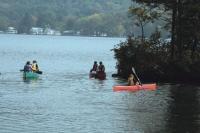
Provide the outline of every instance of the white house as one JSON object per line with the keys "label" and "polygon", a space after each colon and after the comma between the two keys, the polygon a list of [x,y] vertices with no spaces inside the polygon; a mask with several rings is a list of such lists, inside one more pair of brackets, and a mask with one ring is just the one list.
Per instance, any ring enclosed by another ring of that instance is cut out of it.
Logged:
{"label": "white house", "polygon": [[54,35],[55,32],[56,31],[50,28],[45,28],[44,33],[46,35]]}
{"label": "white house", "polygon": [[17,34],[17,32],[16,28],[12,27],[8,27],[7,31],[6,32],[6,33],[11,34]]}
{"label": "white house", "polygon": [[34,35],[42,35],[43,33],[43,28],[37,27],[33,27],[30,29],[30,33]]}

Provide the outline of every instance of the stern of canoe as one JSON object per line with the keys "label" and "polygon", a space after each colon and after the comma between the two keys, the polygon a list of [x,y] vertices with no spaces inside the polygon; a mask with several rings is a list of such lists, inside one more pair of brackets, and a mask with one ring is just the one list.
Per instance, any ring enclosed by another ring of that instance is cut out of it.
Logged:
{"label": "stern of canoe", "polygon": [[36,73],[32,72],[24,72],[23,74],[23,78],[28,79],[34,79],[39,77],[40,76]]}

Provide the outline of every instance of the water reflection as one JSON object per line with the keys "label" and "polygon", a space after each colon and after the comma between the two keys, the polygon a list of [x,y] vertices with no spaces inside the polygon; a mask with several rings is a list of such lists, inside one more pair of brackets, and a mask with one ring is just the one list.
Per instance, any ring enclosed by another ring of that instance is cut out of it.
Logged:
{"label": "water reflection", "polygon": [[22,79],[24,83],[30,84],[33,83],[33,84],[38,82],[39,79],[37,78],[25,78],[23,77]]}
{"label": "water reflection", "polygon": [[171,98],[174,100],[170,103],[169,110],[169,114],[168,119],[169,117],[168,123],[168,127],[170,131],[170,132],[177,133],[198,133],[200,132],[199,128],[200,124],[199,117],[200,112],[199,99],[199,88],[194,86],[186,85],[173,85],[170,90],[171,94]]}
{"label": "water reflection", "polygon": [[[113,58],[113,53],[109,51],[119,42],[119,39],[98,38],[60,37],[56,37],[53,42],[51,36],[18,36],[12,35],[13,39],[6,35],[0,35],[1,40],[0,47],[1,72],[0,79],[0,132],[10,133],[23,132],[28,133],[34,132],[50,133],[61,132],[92,133],[96,132],[103,133],[165,133],[178,132],[182,133],[187,132],[198,132],[200,108],[199,107],[199,88],[191,86],[162,84],[156,91],[139,91],[135,93],[121,92],[116,93],[111,90],[114,85],[126,85],[127,81],[111,77],[115,67],[115,61]],[[25,60],[36,59],[40,62],[40,67],[45,73],[40,76],[38,80],[23,80],[22,75],[18,70],[22,68]],[[94,60],[102,60],[106,66],[107,78],[106,80],[89,79],[88,72]]]}

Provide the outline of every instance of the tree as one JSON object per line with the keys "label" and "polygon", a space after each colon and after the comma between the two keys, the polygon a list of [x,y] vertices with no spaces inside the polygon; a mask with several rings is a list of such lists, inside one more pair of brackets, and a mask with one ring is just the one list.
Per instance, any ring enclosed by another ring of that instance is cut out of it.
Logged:
{"label": "tree", "polygon": [[18,33],[25,33],[29,34],[30,32],[30,30],[33,25],[33,20],[31,15],[27,13],[26,13],[20,22],[19,26],[18,27]]}
{"label": "tree", "polygon": [[64,26],[64,30],[71,30],[75,28],[75,23],[77,19],[77,18],[73,16],[69,16],[65,18],[64,21],[65,22]]}
{"label": "tree", "polygon": [[7,21],[5,17],[0,17],[0,31],[5,31],[8,26],[9,25],[8,20]]}
{"label": "tree", "polygon": [[48,11],[44,12],[42,12],[42,13],[38,15],[38,20],[36,24],[36,26],[44,28],[47,26],[50,26],[51,28],[55,28],[56,21],[56,17],[54,12]]}
{"label": "tree", "polygon": [[[126,78],[131,71],[131,67],[134,66],[137,70],[140,75],[141,79],[149,81],[151,80],[168,82],[172,82],[176,81],[180,82],[199,82],[200,76],[200,69],[199,71],[200,63],[200,35],[198,31],[200,30],[200,1],[194,0],[136,0],[139,2],[150,8],[155,9],[160,7],[165,11],[169,12],[171,16],[170,19],[165,20],[170,23],[171,27],[172,43],[165,43],[160,40],[160,33],[157,29],[151,36],[149,40],[142,41],[137,38],[128,38],[126,42],[122,42],[113,49],[117,60],[117,66],[119,75]],[[171,51],[171,55],[169,54]]]}
{"label": "tree", "polygon": [[196,0],[161,0],[157,1],[141,0],[136,0],[137,2],[142,3],[146,3],[151,6],[152,4],[155,5],[164,5],[166,10],[170,10],[172,12],[171,19],[171,29],[171,40],[172,38],[171,45],[171,59],[177,58],[182,59],[183,55],[186,50],[191,50],[191,56],[193,59],[194,55],[194,54],[198,47],[197,46],[200,39],[198,31],[198,30],[200,26],[199,20],[200,22],[200,1]]}
{"label": "tree", "polygon": [[144,5],[139,6],[141,7],[130,7],[129,10],[129,14],[130,12],[133,17],[134,15],[134,18],[136,26],[141,27],[141,38],[144,43],[145,34],[144,36],[144,29],[145,25],[151,22],[152,22],[159,17],[159,13],[157,11],[153,10],[152,10],[146,6]]}

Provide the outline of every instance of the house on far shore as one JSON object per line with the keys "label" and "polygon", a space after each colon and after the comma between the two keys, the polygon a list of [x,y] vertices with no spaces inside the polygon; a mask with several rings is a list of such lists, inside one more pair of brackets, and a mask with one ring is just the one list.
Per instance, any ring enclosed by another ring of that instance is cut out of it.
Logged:
{"label": "house on far shore", "polygon": [[30,30],[30,34],[35,35],[57,35],[57,36],[61,35],[60,31],[57,31],[50,28],[44,28],[36,27],[32,27]]}
{"label": "house on far shore", "polygon": [[75,35],[75,31],[71,30],[65,30],[67,31],[63,31],[62,34],[63,35],[65,36],[66,34],[66,36]]}
{"label": "house on far shore", "polygon": [[43,28],[37,27],[32,27],[30,30],[30,34],[35,35],[43,35]]}
{"label": "house on far shore", "polygon": [[60,31],[49,28],[45,28],[43,33],[45,34],[43,35],[51,35],[60,36],[61,34],[61,32]]}
{"label": "house on far shore", "polygon": [[61,36],[61,32],[60,31],[56,31],[55,30],[54,35],[59,36]]}
{"label": "house on far shore", "polygon": [[5,32],[8,34],[17,34],[18,33],[16,29],[17,28],[12,27],[8,27],[7,31]]}
{"label": "house on far shore", "polygon": [[49,28],[45,28],[44,30],[44,34],[47,35],[54,35],[55,31],[53,29]]}

